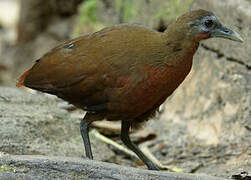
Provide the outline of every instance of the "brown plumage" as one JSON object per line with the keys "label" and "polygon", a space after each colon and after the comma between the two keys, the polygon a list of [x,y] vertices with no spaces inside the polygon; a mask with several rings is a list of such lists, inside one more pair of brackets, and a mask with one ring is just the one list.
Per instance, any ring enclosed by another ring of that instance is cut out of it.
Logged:
{"label": "brown plumage", "polygon": [[200,41],[211,37],[221,37],[238,41],[242,41],[241,37],[236,33],[224,27],[213,13],[203,10],[199,10],[186,13],[177,19],[164,33],[160,33],[141,26],[124,24],[106,28],[98,32],[80,37],[60,45],[49,52],[36,62],[34,66],[23,74],[20,78],[17,84],[19,86],[23,85],[37,90],[55,95],[82,109],[87,111],[87,114],[81,123],[81,133],[85,144],[86,154],[90,159],[92,156],[88,134],[88,126],[92,121],[105,119],[110,120],[122,120],[122,130],[121,135],[122,141],[140,157],[150,169],[158,169],[135,145],[131,143],[128,133],[130,126],[148,119],[165,100],[183,81],[191,69],[193,56],[197,49]]}

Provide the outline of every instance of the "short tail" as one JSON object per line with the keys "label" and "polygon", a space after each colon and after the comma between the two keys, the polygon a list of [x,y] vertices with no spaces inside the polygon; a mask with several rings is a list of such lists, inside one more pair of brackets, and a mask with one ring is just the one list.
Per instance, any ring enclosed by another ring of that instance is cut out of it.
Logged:
{"label": "short tail", "polygon": [[16,84],[17,88],[18,87],[24,86],[24,81],[25,77],[29,74],[30,70],[31,69],[29,69],[25,71],[19,78],[17,83]]}

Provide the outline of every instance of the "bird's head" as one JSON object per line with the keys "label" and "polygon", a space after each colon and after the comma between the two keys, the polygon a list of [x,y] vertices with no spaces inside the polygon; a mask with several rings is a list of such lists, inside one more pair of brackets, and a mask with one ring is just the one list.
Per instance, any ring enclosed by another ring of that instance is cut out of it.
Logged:
{"label": "bird's head", "polygon": [[186,30],[186,36],[191,37],[194,41],[198,42],[201,40],[215,37],[229,39],[234,41],[243,42],[243,40],[241,36],[236,32],[224,26],[220,21],[217,16],[216,16],[211,12],[204,10],[194,10],[196,11],[191,11],[185,14],[178,18],[175,24],[179,26],[181,28],[185,28],[182,30]]}

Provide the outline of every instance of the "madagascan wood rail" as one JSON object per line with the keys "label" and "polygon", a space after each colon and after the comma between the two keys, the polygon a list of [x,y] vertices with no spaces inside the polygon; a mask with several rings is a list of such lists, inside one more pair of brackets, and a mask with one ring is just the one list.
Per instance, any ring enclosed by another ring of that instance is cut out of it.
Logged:
{"label": "madagascan wood rail", "polygon": [[157,166],[143,154],[137,146],[130,141],[129,132],[130,127],[142,122],[153,116],[156,110],[174,91],[182,82],[188,74],[192,66],[193,56],[198,48],[201,40],[217,37],[229,39],[235,41],[244,42],[239,34],[225,27],[213,13],[203,10],[194,10],[186,13],[180,17],[162,33],[154,31],[138,25],[121,24],[106,28],[92,34],[82,36],[67,42],[56,47],[44,55],[43,57],[36,61],[33,67],[24,72],[17,83],[17,86],[25,86],[36,90],[55,95],[60,98],[88,112],[80,123],[80,130],[83,140],[87,157],[93,159],[90,142],[88,134],[89,125],[94,121],[105,119],[112,121],[121,120],[121,139],[128,148],[135,152],[142,161],[147,165],[148,169],[155,170],[160,170]]}

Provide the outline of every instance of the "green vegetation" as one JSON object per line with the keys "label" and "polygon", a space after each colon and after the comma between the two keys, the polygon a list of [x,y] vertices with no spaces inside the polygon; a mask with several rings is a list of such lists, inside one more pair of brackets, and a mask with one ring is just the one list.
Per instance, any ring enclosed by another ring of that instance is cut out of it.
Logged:
{"label": "green vegetation", "polygon": [[57,137],[55,136],[50,136],[50,140],[54,142],[58,141],[57,140]]}
{"label": "green vegetation", "polygon": [[132,19],[135,15],[136,14],[134,10],[136,10],[133,7],[133,0],[115,0],[115,7],[116,11],[120,16],[120,23],[130,21],[128,20]]}
{"label": "green vegetation", "polygon": [[3,165],[0,167],[0,171],[11,171],[15,173],[16,173],[16,168],[15,167],[11,167],[7,165]]}
{"label": "green vegetation", "polygon": [[82,138],[78,137],[76,138],[74,138],[73,141],[75,141],[77,143],[81,143],[82,142]]}
{"label": "green vegetation", "polygon": [[99,0],[87,0],[87,1],[83,3],[80,7],[80,15],[77,23],[74,28],[72,36],[73,38],[80,35],[83,31],[84,25],[88,26],[89,27],[93,28],[93,30],[96,30],[95,26],[99,26],[98,18],[97,15],[97,11]]}
{"label": "green vegetation", "polygon": [[[85,27],[88,27],[87,32],[92,31],[96,31],[108,25],[103,22],[100,22],[99,18],[98,17],[98,11],[100,7],[100,3],[102,3],[98,0],[86,0],[80,7],[80,15],[77,23],[73,31],[73,38],[80,35],[81,33],[85,32]],[[135,14],[135,10],[133,7],[133,0],[114,0],[114,6],[116,14],[118,14],[118,18],[120,23],[128,21],[134,17],[136,13]]]}
{"label": "green vegetation", "polygon": [[98,0],[90,0],[86,1],[82,7],[81,11],[80,20],[79,18],[80,23],[82,23],[86,21],[96,22],[97,20],[96,10],[97,8]]}
{"label": "green vegetation", "polygon": [[169,3],[167,3],[168,6],[163,8],[156,14],[154,18],[157,19],[163,19],[172,20],[179,16],[189,9],[190,5],[192,4],[193,0],[169,0]]}

